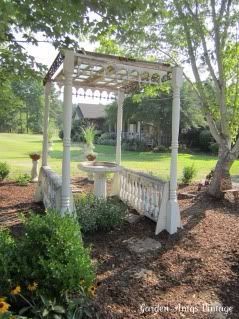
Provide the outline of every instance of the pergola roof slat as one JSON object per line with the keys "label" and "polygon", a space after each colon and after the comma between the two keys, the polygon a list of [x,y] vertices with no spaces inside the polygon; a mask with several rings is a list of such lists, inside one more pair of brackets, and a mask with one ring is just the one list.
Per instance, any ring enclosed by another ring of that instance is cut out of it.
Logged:
{"label": "pergola roof slat", "polygon": [[[85,88],[92,87],[96,89],[115,92],[115,91],[122,90],[128,93],[136,88],[136,84],[159,84],[164,78],[169,79],[172,69],[169,64],[145,61],[137,60],[130,58],[126,58],[118,56],[108,55],[81,50],[80,52],[74,52],[74,61],[73,86]],[[48,72],[44,80],[44,84],[48,81],[53,81],[62,84],[64,81],[64,70],[61,68],[64,61],[64,51],[59,53]]]}

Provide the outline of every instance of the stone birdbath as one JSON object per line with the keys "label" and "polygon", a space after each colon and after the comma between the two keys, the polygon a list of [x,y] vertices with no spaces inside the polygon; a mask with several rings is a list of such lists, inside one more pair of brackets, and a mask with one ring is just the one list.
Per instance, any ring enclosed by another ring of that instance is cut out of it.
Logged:
{"label": "stone birdbath", "polygon": [[82,162],[78,165],[79,169],[88,173],[93,173],[94,177],[94,193],[96,197],[106,198],[107,196],[107,182],[106,184],[107,178],[106,180],[107,173],[118,173],[121,169],[121,167],[115,163],[107,162],[93,161],[95,162]]}

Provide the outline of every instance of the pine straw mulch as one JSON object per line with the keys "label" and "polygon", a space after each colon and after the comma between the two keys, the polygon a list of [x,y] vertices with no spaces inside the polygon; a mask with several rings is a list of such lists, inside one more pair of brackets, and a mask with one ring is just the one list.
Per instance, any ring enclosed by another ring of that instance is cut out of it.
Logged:
{"label": "pine straw mulch", "polygon": [[[107,233],[97,233],[85,237],[85,242],[92,247],[92,254],[97,266],[97,280],[99,284],[96,301],[104,319],[111,318],[137,319],[141,318],[174,319],[184,318],[189,319],[202,319],[217,318],[202,310],[202,304],[211,304],[218,301],[224,306],[233,307],[233,312],[226,318],[239,319],[239,207],[231,200],[227,199],[214,201],[204,190],[197,192],[196,184],[179,190],[179,192],[191,192],[197,195],[193,198],[179,200],[184,228],[171,237],[165,231],[158,236],[154,236],[155,224],[143,216],[136,224],[125,223],[121,228]],[[21,187],[9,182],[0,184],[0,225],[11,227],[15,230],[19,225],[18,212],[39,211],[42,207],[32,201],[36,185],[32,184],[26,187]],[[162,248],[158,251],[143,255],[137,255],[129,251],[124,241],[132,237],[141,238],[150,237],[161,242]],[[144,304],[146,306],[168,306],[169,311],[155,313],[149,312],[142,314],[139,307]],[[78,184],[81,190],[92,190],[92,185],[82,181]],[[173,311],[174,307],[178,305],[195,307],[184,311]]]}

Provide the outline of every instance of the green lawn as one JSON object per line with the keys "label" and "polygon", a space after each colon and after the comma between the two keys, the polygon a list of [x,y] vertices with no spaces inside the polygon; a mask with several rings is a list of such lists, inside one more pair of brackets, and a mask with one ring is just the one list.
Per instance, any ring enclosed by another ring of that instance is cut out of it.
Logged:
{"label": "green lawn", "polygon": [[[28,155],[30,152],[37,151],[41,151],[42,143],[42,136],[40,135],[12,134],[0,133],[0,161],[5,161],[11,166],[11,173],[10,178],[13,178],[21,173],[30,173],[31,167],[31,161]],[[122,165],[126,167],[147,172],[151,172],[155,175],[164,178],[169,178],[170,154],[167,153],[157,154],[150,152],[136,152],[122,151]],[[194,164],[197,170],[196,180],[200,180],[215,166],[216,160],[216,156],[203,155],[199,154],[195,155],[187,154],[179,154],[178,160],[179,178],[181,178],[183,167]],[[59,173],[61,172],[62,142],[59,140],[55,140],[52,153],[50,151],[49,162],[50,166]],[[83,158],[82,146],[78,145],[73,145],[71,149],[71,160],[72,175],[83,175],[83,173],[78,170],[77,165]],[[115,147],[109,146],[97,145],[95,150],[97,154],[97,160],[114,161],[115,159]],[[232,175],[239,175],[239,161],[234,163],[231,171]]]}

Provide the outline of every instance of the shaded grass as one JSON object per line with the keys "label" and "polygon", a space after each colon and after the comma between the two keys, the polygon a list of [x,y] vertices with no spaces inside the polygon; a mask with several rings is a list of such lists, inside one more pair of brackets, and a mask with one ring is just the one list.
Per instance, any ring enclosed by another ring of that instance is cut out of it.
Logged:
{"label": "shaded grass", "polygon": [[[28,155],[30,152],[37,151],[41,152],[42,144],[42,136],[38,135],[16,134],[0,133],[0,161],[5,161],[10,165],[11,169],[10,178],[14,178],[21,173],[30,173],[31,167],[31,160]],[[166,179],[169,177],[170,160],[170,153],[136,152],[122,151],[122,165],[126,167],[147,172],[150,172],[154,175]],[[205,154],[184,154],[180,153],[178,157],[178,175],[181,179],[183,168],[193,164],[198,172],[194,180],[199,180],[205,177],[211,169],[215,166],[218,157]],[[49,165],[59,173],[61,172],[62,146],[62,141],[57,139],[54,141],[53,150],[49,154]],[[82,145],[73,144],[71,148],[71,169],[72,175],[84,175],[83,172],[80,172],[77,166],[79,162],[84,160],[84,157]],[[96,145],[97,160],[115,161],[115,146]],[[237,160],[233,165],[231,171],[232,175],[239,175],[239,161]]]}

